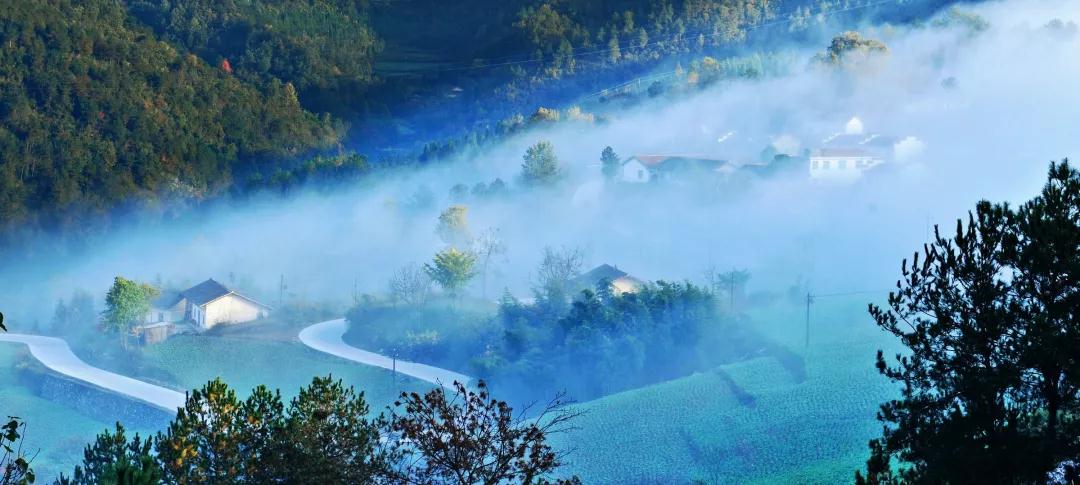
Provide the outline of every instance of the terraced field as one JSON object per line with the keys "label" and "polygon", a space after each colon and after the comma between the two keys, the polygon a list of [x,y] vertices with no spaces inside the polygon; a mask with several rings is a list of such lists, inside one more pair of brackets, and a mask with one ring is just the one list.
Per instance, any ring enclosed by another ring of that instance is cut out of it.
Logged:
{"label": "terraced field", "polygon": [[[587,413],[579,422],[580,430],[559,438],[559,445],[572,450],[567,471],[578,474],[587,483],[685,483],[694,479],[712,483],[839,483],[851,481],[853,472],[865,462],[867,441],[881,431],[875,417],[878,404],[898,392],[878,374],[873,365],[876,349],[894,345],[865,315],[865,299],[823,300],[814,308],[810,346],[805,348],[804,309],[778,307],[752,314],[762,331],[806,355],[808,378],[799,383],[773,359],[765,358],[728,365],[673,381],[614,395],[580,405]],[[727,384],[722,372],[754,398],[752,403],[740,402]]]}

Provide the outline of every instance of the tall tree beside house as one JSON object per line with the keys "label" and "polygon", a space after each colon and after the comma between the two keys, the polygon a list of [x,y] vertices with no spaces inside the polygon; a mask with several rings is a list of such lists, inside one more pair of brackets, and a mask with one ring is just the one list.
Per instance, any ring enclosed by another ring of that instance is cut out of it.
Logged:
{"label": "tall tree beside house", "polygon": [[902,266],[902,276],[885,309],[872,304],[869,311],[879,326],[898,337],[909,350],[888,361],[879,350],[877,367],[887,378],[902,385],[902,398],[882,404],[878,419],[886,424],[882,437],[872,440],[866,474],[856,473],[857,483],[1035,483],[1045,481],[1048,472],[1060,466],[1072,480],[1080,477],[1074,468],[1080,455],[1080,367],[1080,326],[1073,316],[1080,312],[1080,282],[1075,274],[1080,267],[1080,174],[1066,163],[1050,165],[1049,180],[1039,196],[1015,210],[1004,204],[979,203],[966,225],[959,221],[952,239],[935,232],[935,240]]}
{"label": "tall tree beside house", "polygon": [[610,145],[603,149],[601,156],[601,167],[603,175],[610,180],[615,178],[618,174],[621,165],[619,157]]}
{"label": "tall tree beside house", "polygon": [[456,297],[465,286],[475,275],[476,255],[468,251],[463,251],[450,247],[436,254],[431,262],[424,265],[425,272],[451,296]]}
{"label": "tall tree beside house", "polygon": [[562,174],[552,142],[544,140],[529,147],[523,157],[521,177],[524,184],[530,186],[549,186],[554,184]]}
{"label": "tall tree beside house", "polygon": [[117,276],[105,299],[106,307],[104,322],[107,328],[120,334],[122,343],[126,348],[127,338],[132,328],[144,319],[150,310],[151,300],[159,294],[158,290],[151,285]]}

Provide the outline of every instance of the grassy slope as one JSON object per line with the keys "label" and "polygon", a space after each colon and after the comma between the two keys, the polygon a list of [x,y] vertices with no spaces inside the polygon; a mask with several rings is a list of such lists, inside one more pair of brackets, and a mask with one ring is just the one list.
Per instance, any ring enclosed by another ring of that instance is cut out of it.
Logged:
{"label": "grassy slope", "polygon": [[[753,406],[743,406],[737,401],[715,370],[581,404],[588,414],[579,421],[580,431],[560,438],[559,444],[573,449],[567,471],[578,474],[588,483],[639,482],[676,483],[697,479],[712,483],[833,483],[850,481],[853,473],[865,461],[867,441],[881,430],[874,417],[879,403],[893,396],[895,391],[873,368],[875,349],[894,345],[868,320],[863,300],[822,301],[814,307],[813,334],[807,354],[808,380],[798,384],[772,359],[760,359],[721,367],[756,400]],[[765,332],[796,349],[803,348],[803,310],[793,307],[761,311],[753,317]]]}
{"label": "grassy slope", "polygon": [[173,375],[177,387],[188,389],[198,387],[219,376],[240,394],[246,396],[258,383],[280,389],[286,400],[295,396],[301,386],[309,384],[313,376],[330,374],[363,391],[373,410],[377,412],[393,401],[400,391],[423,391],[429,387],[419,381],[399,375],[395,379],[390,371],[354,363],[309,349],[296,342],[283,342],[222,337],[177,336],[163,343],[146,349],[146,357]]}

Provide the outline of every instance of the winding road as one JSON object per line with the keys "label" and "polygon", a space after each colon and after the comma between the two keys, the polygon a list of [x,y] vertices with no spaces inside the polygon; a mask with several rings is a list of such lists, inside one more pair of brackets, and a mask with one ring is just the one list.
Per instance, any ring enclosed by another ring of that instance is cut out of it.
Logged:
{"label": "winding road", "polygon": [[88,383],[97,387],[141,401],[173,413],[185,404],[185,394],[174,390],[151,384],[91,366],[76,356],[65,341],[59,338],[35,335],[0,333],[0,342],[22,343],[28,346],[32,355],[46,367],[56,372]]}
{"label": "winding road", "polygon": [[393,358],[357,348],[345,343],[342,338],[347,329],[347,324],[344,318],[314,324],[303,329],[299,334],[299,340],[305,345],[316,350],[359,363],[393,370],[412,377],[449,388],[455,380],[467,386],[472,379],[468,376],[448,370],[424,364],[397,360],[396,366]]}

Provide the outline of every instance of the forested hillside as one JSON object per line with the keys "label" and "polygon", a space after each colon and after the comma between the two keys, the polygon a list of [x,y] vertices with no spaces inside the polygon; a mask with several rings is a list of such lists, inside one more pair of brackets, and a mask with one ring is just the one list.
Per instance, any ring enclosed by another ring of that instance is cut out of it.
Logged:
{"label": "forested hillside", "polygon": [[301,108],[295,87],[272,80],[259,87],[245,82],[226,71],[157,38],[147,29],[133,23],[122,5],[113,0],[10,0],[0,12],[0,173],[0,220],[7,229],[16,224],[32,227],[73,226],[86,214],[108,210],[122,203],[176,197],[207,197],[228,186],[237,163],[295,154],[336,143],[342,130],[327,117],[319,117]]}
{"label": "forested hillside", "polygon": [[292,83],[299,92],[302,105],[314,111],[348,112],[363,104],[364,88],[374,81],[373,62],[382,45],[368,25],[366,0],[269,0],[239,1],[197,0],[178,2],[163,0],[131,0],[128,5],[132,15],[154,29],[162,39],[184,48],[217,65],[225,65],[237,75],[259,83],[276,80]]}
{"label": "forested hillside", "polygon": [[[117,208],[140,208],[165,200],[211,200],[222,193],[243,194],[269,187],[283,190],[303,181],[350,178],[391,160],[395,164],[432,161],[431,153],[451,154],[460,146],[508,133],[498,122],[528,116],[542,106],[560,108],[580,96],[648,72],[660,65],[763,52],[750,33],[763,26],[793,38],[846,12],[851,16],[885,15],[897,20],[928,13],[948,0],[918,0],[888,5],[868,0],[663,0],[528,0],[444,2],[433,0],[214,0],[8,0],[0,11],[0,241],[9,244],[14,228],[29,232],[94,233],[102,221]],[[341,149],[369,152],[388,149],[371,164],[355,154],[305,161]]]}

